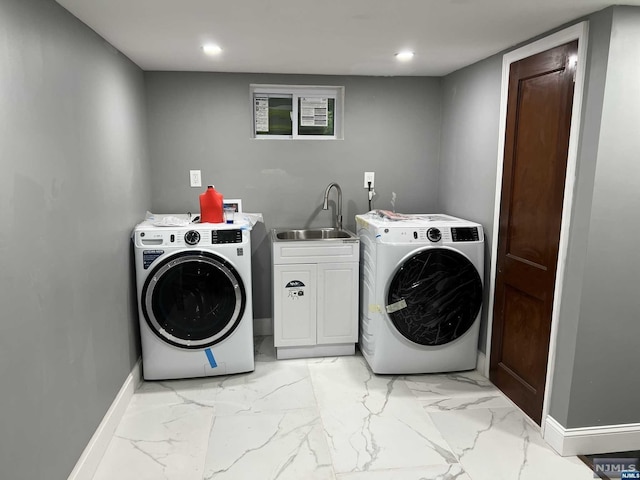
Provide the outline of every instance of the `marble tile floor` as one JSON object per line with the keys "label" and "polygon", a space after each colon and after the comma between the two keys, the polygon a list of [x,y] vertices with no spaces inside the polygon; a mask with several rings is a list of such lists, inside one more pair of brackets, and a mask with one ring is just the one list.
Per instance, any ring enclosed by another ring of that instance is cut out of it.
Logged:
{"label": "marble tile floor", "polygon": [[272,337],[258,337],[256,341],[256,367],[254,372],[220,377],[144,383],[134,396],[94,476],[94,480],[227,480],[290,480],[555,480],[593,479],[592,471],[575,457],[561,458],[544,443],[537,428],[487,380],[475,371],[450,374],[393,376],[372,374],[362,356],[291,360],[275,360]]}

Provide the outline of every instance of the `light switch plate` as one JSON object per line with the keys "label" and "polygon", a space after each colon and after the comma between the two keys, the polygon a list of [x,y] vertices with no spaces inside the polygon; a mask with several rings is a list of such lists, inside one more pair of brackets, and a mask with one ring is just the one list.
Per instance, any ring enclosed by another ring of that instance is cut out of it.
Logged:
{"label": "light switch plate", "polygon": [[201,187],[202,185],[201,170],[190,170],[190,186],[193,187]]}

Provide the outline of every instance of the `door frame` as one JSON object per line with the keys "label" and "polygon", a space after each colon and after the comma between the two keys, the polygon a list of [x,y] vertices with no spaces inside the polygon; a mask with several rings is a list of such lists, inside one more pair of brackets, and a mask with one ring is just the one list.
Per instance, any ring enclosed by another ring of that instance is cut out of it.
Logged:
{"label": "door frame", "polygon": [[503,57],[499,128],[496,186],[496,193],[494,207],[493,232],[491,247],[491,264],[490,268],[487,336],[485,350],[484,375],[489,378],[494,303],[496,276],[500,210],[500,204],[502,193],[502,183],[506,126],[507,103],[510,67],[512,63],[578,39],[578,51],[570,131],[560,236],[552,312],[549,350],[541,424],[541,431],[544,433],[555,366],[558,325],[568,247],[569,231],[575,184],[578,148],[585,77],[585,70],[587,57],[588,21],[583,21],[560,31],[507,53]]}

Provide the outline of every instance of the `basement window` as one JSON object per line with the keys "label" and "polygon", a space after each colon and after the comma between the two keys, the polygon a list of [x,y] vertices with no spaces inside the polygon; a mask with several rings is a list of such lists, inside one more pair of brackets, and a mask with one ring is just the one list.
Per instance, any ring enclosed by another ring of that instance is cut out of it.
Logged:
{"label": "basement window", "polygon": [[250,89],[252,104],[252,137],[259,139],[342,139],[344,87],[330,86],[252,85]]}

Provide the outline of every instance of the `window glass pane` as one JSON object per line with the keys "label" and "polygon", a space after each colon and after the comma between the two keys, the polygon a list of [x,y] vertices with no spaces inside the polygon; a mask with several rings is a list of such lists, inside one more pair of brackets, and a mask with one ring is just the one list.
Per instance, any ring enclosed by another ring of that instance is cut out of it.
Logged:
{"label": "window glass pane", "polygon": [[300,97],[298,100],[298,135],[307,135],[334,136],[335,98],[309,97]]}
{"label": "window glass pane", "polygon": [[292,135],[293,130],[291,117],[292,109],[292,98],[276,97],[256,94],[254,98],[255,134],[258,136],[267,135]]}

